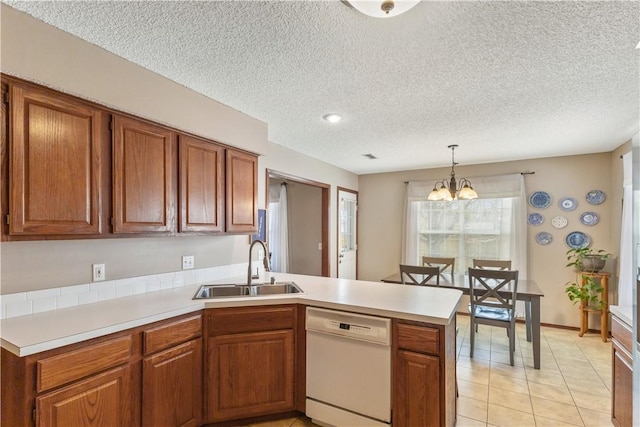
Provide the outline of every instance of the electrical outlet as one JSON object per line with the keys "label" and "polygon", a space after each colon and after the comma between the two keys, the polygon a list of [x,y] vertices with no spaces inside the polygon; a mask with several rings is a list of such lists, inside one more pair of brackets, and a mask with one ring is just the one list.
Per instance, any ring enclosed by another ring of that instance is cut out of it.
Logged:
{"label": "electrical outlet", "polygon": [[182,256],[182,269],[184,270],[189,269],[193,269],[194,267],[194,256]]}
{"label": "electrical outlet", "polygon": [[105,265],[106,264],[92,264],[93,276],[93,280],[94,282],[99,281],[104,281],[106,276]]}

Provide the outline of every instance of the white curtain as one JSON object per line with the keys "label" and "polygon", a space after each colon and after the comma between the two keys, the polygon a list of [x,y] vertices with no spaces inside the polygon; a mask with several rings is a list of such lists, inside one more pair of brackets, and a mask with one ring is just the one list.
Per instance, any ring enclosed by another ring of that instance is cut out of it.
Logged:
{"label": "white curtain", "polygon": [[287,194],[287,185],[281,184],[278,192],[277,186],[270,188],[269,219],[269,247],[271,254],[271,270],[275,272],[287,273],[289,269],[289,254],[288,231]]}
{"label": "white curtain", "polygon": [[632,231],[632,205],[632,153],[628,151],[623,157],[623,169],[624,173],[623,186],[623,205],[621,227],[621,238],[619,272],[618,299],[618,305],[629,306],[633,305],[633,301],[634,265],[632,257],[633,252]]}

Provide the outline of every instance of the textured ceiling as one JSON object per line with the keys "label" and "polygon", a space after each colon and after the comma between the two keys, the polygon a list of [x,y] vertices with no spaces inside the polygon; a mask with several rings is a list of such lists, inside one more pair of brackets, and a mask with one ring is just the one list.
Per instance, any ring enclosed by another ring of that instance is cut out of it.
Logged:
{"label": "textured ceiling", "polygon": [[[455,161],[466,164],[610,151],[638,133],[639,109],[639,72],[640,10],[638,1],[484,2],[424,1],[403,15],[390,19],[373,19],[338,1],[94,1],[7,1],[3,2],[181,84],[268,123],[270,141],[359,174],[450,165],[449,144],[459,144]],[[325,123],[321,117],[330,111],[345,116],[340,124]],[[377,156],[375,161],[362,156],[367,152]]]}

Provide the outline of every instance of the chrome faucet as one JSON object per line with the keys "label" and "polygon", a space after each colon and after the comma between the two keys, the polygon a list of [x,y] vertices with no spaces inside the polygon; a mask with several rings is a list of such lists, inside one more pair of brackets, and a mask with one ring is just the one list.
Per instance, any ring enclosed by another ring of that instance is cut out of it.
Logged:
{"label": "chrome faucet", "polygon": [[253,277],[252,272],[252,252],[253,248],[256,243],[262,245],[264,252],[263,264],[264,266],[265,272],[270,272],[270,267],[267,246],[263,241],[259,240],[254,240],[251,244],[249,250],[249,263],[248,268],[247,285],[251,287],[252,277]]}

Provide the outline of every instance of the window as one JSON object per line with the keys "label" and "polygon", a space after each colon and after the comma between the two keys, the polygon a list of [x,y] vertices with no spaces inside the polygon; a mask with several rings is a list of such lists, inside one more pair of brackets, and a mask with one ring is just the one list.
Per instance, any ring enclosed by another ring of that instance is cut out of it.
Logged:
{"label": "window", "polygon": [[473,258],[511,260],[513,269],[518,269],[522,278],[527,278],[526,251],[526,201],[524,183],[521,174],[474,178],[470,178],[480,198],[470,200],[428,202],[427,197],[433,186],[433,182],[420,182],[414,181],[407,183],[406,208],[402,263],[419,265],[422,256],[448,257],[456,257],[456,273],[463,273],[471,266]]}
{"label": "window", "polygon": [[513,214],[513,198],[497,198],[495,199],[479,199],[464,201],[442,202],[417,201],[411,202],[411,209],[417,210],[415,216],[418,220],[416,228],[417,252],[412,264],[419,264],[422,256],[453,257],[457,258],[456,269],[458,273],[462,273],[472,266],[472,258],[493,259],[512,259],[511,250]]}
{"label": "window", "polygon": [[355,223],[356,209],[356,201],[352,200],[342,199],[340,202],[340,211],[339,251],[348,251],[356,249]]}

